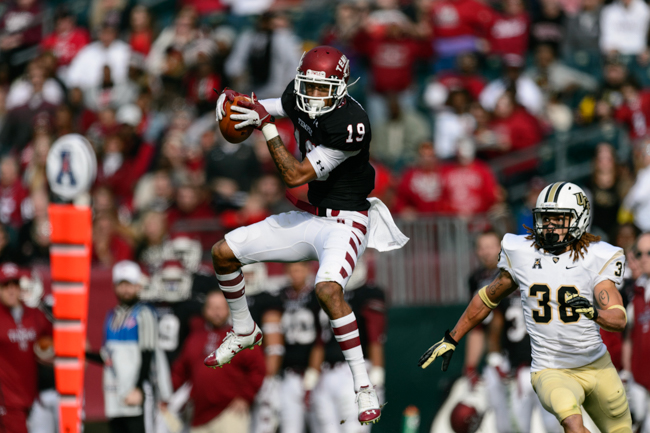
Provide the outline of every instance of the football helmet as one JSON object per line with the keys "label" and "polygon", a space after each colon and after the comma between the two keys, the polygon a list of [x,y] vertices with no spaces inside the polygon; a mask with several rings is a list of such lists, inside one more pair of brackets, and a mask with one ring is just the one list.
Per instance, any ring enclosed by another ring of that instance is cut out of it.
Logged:
{"label": "football helmet", "polygon": [[166,255],[166,259],[179,261],[188,272],[195,273],[198,271],[202,257],[202,247],[200,241],[191,238],[183,235],[184,236],[178,236],[171,240],[169,244],[170,249]]}
{"label": "football helmet", "polygon": [[179,261],[168,261],[163,264],[162,270],[154,275],[151,280],[151,289],[154,299],[172,303],[179,302],[189,299],[191,295],[192,281],[192,276]]}
{"label": "football helmet", "polygon": [[482,421],[483,416],[478,412],[476,408],[460,401],[454,408],[451,413],[450,419],[451,427],[455,433],[473,433],[477,431]]}
{"label": "football helmet", "polygon": [[[294,92],[298,109],[309,114],[311,119],[334,110],[345,96],[347,92],[350,69],[348,58],[337,49],[330,46],[318,46],[303,54],[298,67],[294,85]],[[320,97],[307,96],[307,86],[310,85],[328,86],[328,96]],[[332,100],[330,104],[326,104],[328,100]]]}
{"label": "football helmet", "polygon": [[[535,208],[533,208],[534,229],[534,237],[537,244],[552,253],[559,253],[568,245],[578,240],[586,231],[589,226],[591,217],[589,201],[581,187],[569,182],[556,182],[545,187],[538,196]],[[560,214],[571,216],[568,224],[564,223],[562,227],[556,226],[556,230],[568,229],[562,240],[557,232],[544,233],[550,224],[544,222],[544,217],[550,214],[556,215]]]}

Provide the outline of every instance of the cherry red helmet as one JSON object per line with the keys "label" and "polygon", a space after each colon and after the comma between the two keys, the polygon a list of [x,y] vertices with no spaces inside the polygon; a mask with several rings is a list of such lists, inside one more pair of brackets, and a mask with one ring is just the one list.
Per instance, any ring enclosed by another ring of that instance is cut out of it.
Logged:
{"label": "cherry red helmet", "polygon": [[459,402],[452,411],[451,414],[450,420],[452,428],[455,433],[473,433],[477,431],[480,426],[482,419],[482,417],[475,408],[464,403]]}
{"label": "cherry red helmet", "polygon": [[[309,114],[313,118],[334,110],[347,93],[347,85],[350,73],[349,61],[347,57],[337,49],[329,46],[318,46],[303,54],[297,70],[295,82],[295,90],[297,105],[300,110]],[[309,84],[329,87],[328,96],[320,97],[307,96],[307,88]],[[332,101],[328,104],[328,100]]]}

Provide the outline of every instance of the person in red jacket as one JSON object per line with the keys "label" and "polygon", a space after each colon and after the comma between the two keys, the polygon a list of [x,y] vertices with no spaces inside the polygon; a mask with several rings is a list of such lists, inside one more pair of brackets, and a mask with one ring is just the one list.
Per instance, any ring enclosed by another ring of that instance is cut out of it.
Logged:
{"label": "person in red jacket", "polygon": [[497,15],[491,27],[489,34],[490,50],[492,54],[502,56],[506,54],[516,54],[525,57],[528,44],[530,25],[530,18],[526,11],[522,0],[503,0],[503,14]]}
{"label": "person in red jacket", "polygon": [[498,186],[494,173],[486,163],[475,159],[475,145],[471,139],[461,139],[458,144],[457,161],[442,168],[442,201],[445,205],[444,211],[451,214],[464,217],[486,212],[497,202]]}
{"label": "person in red jacket", "polygon": [[224,368],[205,369],[202,360],[215,350],[221,341],[232,328],[228,323],[229,311],[226,299],[220,290],[215,290],[207,294],[203,311],[203,315],[206,322],[204,328],[195,330],[187,337],[180,356],[172,366],[172,380],[175,390],[188,381],[192,386],[190,397],[194,404],[194,414],[191,424],[190,433],[248,433],[250,420],[250,407],[262,384],[266,371],[264,355],[261,348],[243,351]]}
{"label": "person in red jacket", "polygon": [[55,13],[55,31],[44,38],[41,44],[42,51],[51,51],[57,59],[57,71],[59,75],[63,74],[73,59],[81,49],[90,43],[91,39],[88,31],[83,28],[76,26],[74,15],[67,8],[63,7]]}
{"label": "person in red jacket", "polygon": [[397,201],[394,211],[404,216],[409,215],[434,213],[442,210],[442,183],[440,170],[432,142],[421,143],[418,151],[419,155],[418,160],[416,165],[407,169],[403,175],[398,187],[397,196]]}
{"label": "person in red jacket", "polygon": [[650,133],[650,91],[642,90],[638,83],[631,79],[622,85],[621,90],[624,102],[615,112],[615,119],[626,126],[630,134],[630,139],[636,139],[648,136]]}
{"label": "person in red jacket", "polygon": [[[638,237],[635,248],[635,254],[642,276],[636,280],[633,296],[627,307],[627,317],[628,329],[623,350],[623,368],[631,373],[633,380],[631,384],[628,380],[630,404],[633,411],[636,407],[645,409],[650,393],[650,371],[647,367],[648,359],[650,359],[650,233],[643,233]],[[646,432],[650,425],[650,418],[647,414],[647,409],[634,414],[641,417],[640,421],[643,425],[642,432]],[[631,375],[627,373],[622,373],[621,378],[627,378]]]}
{"label": "person in red jacket", "polygon": [[27,416],[37,395],[37,363],[34,345],[47,342],[51,343],[52,328],[51,324],[40,310],[27,307],[20,301],[21,291],[19,281],[21,277],[28,275],[12,263],[5,263],[0,268],[0,431],[8,433],[27,433]]}
{"label": "person in red jacket", "polygon": [[9,225],[18,230],[23,224],[21,211],[23,202],[30,194],[22,184],[20,176],[20,168],[18,162],[14,156],[4,156],[0,162],[0,223]]}

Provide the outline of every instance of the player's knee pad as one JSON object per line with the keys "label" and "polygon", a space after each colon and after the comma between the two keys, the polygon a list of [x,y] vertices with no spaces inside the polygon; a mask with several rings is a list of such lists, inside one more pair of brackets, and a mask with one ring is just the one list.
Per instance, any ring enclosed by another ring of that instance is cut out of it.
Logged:
{"label": "player's knee pad", "polygon": [[580,406],[574,394],[567,388],[555,388],[549,393],[549,397],[552,411],[560,421],[571,415],[577,414],[581,414]]}
{"label": "player's knee pad", "polygon": [[623,388],[622,387],[609,392],[601,402],[601,407],[604,412],[608,415],[614,418],[620,417],[624,415],[628,409],[628,402]]}

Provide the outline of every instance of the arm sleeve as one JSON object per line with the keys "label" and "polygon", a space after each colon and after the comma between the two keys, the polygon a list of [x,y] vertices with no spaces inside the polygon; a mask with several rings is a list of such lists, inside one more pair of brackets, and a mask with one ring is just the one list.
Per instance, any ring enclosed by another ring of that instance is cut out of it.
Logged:
{"label": "arm sleeve", "polygon": [[275,98],[271,99],[266,99],[258,101],[267,111],[271,116],[278,117],[286,117],[287,115],[283,107],[281,98]]}
{"label": "arm sleeve", "polygon": [[193,341],[193,338],[188,338],[184,345],[180,355],[172,365],[171,373],[171,377],[174,391],[184,384],[189,379],[189,375],[186,367],[187,365],[186,359],[188,358],[187,353],[190,345]]}
{"label": "arm sleeve", "polygon": [[143,350],[141,353],[141,364],[137,382],[135,387],[140,388],[142,391],[144,381],[148,379],[151,367],[152,360],[154,352],[151,350]]}
{"label": "arm sleeve", "polygon": [[611,280],[618,288],[622,283],[625,267],[625,255],[622,249],[619,248],[604,264],[597,275],[594,286],[606,280]]}
{"label": "arm sleeve", "polygon": [[366,336],[369,343],[378,343],[383,344],[385,340],[386,317],[385,316],[385,304],[383,299],[370,299],[363,308],[361,313],[366,323]]}
{"label": "arm sleeve", "polygon": [[327,176],[334,169],[348,158],[357,155],[361,150],[353,151],[345,151],[331,148],[324,146],[317,146],[305,156],[310,162],[314,169],[319,179]]}

